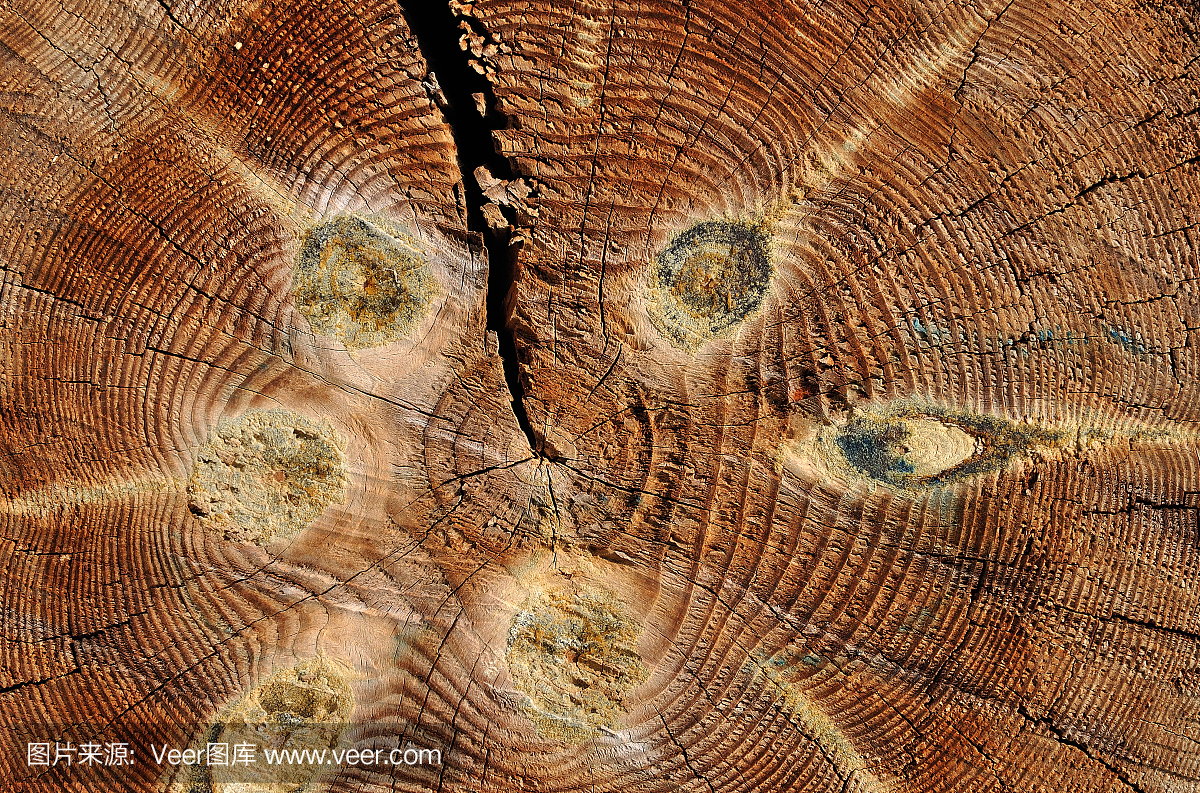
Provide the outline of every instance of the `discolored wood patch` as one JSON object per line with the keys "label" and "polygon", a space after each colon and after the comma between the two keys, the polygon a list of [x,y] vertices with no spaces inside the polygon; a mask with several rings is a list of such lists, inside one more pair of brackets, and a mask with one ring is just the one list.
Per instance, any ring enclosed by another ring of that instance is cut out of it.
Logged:
{"label": "discolored wood patch", "polygon": [[344,501],[347,478],[341,444],[330,426],[287,410],[251,411],[235,419],[223,420],[197,454],[187,489],[191,511],[207,527],[234,541],[263,544],[280,537],[289,537],[301,531],[330,504]]}
{"label": "discolored wood patch", "polygon": [[648,670],[635,649],[642,628],[609,592],[579,588],[538,594],[512,619],[505,657],[516,688],[530,697],[524,709],[542,734],[578,742],[594,736],[601,727],[610,727],[624,711],[628,692],[646,679]]}
{"label": "discolored wood patch", "polygon": [[387,218],[352,215],[331,220],[314,227],[306,233],[295,269],[293,290],[298,308],[308,319],[315,333],[336,337],[350,349],[377,347],[408,335],[429,310],[431,301],[439,291],[423,247],[412,235]]}

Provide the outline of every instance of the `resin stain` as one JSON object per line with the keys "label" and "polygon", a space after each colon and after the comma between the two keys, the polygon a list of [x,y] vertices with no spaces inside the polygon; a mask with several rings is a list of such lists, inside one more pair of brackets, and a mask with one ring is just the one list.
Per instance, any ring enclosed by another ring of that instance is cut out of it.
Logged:
{"label": "resin stain", "polygon": [[328,423],[315,421],[288,410],[251,411],[235,419],[223,420],[197,454],[187,489],[190,509],[204,525],[234,541],[264,544],[279,537],[290,537],[300,532],[330,504],[344,502],[347,479],[341,443]]}
{"label": "resin stain", "polygon": [[340,339],[350,350],[375,347],[390,343],[407,336],[427,314],[433,300],[440,292],[423,246],[403,228],[384,218],[350,215],[334,219],[310,229],[304,238],[293,276],[293,291],[297,307],[306,317],[315,333]]}
{"label": "resin stain", "polygon": [[610,593],[597,589],[579,589],[542,593],[533,597],[511,621],[505,656],[515,687],[529,697],[523,709],[542,735],[573,742],[591,739],[603,728],[609,728],[625,710],[625,695],[648,677],[648,670],[635,649],[642,628]]}
{"label": "resin stain", "polygon": [[759,309],[769,290],[774,271],[770,251],[770,237],[762,227],[740,222],[706,221],[695,225],[676,236],[658,256],[651,270],[648,295],[650,319],[658,331],[676,347],[691,350],[712,339],[731,335],[737,327]]}

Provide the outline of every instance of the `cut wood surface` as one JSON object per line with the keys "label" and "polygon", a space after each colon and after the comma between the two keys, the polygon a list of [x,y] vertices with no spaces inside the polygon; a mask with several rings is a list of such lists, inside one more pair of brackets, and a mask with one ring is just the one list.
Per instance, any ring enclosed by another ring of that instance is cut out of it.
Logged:
{"label": "cut wood surface", "polygon": [[[349,791],[1200,792],[1200,74],[1197,7],[1167,2],[764,3],[278,2],[4,0],[0,4],[0,684],[0,790]],[[270,748],[438,751],[438,761],[221,764],[155,762],[151,746],[201,749],[212,743]],[[83,763],[80,747],[130,742],[129,764]],[[31,745],[71,746],[73,764],[38,764]]]}

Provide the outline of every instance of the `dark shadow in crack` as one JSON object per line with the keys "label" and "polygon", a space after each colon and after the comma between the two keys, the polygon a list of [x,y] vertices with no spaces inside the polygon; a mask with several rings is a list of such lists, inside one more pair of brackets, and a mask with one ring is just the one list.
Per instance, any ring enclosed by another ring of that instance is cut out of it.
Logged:
{"label": "dark shadow in crack", "polygon": [[[495,178],[507,181],[515,177],[509,161],[496,152],[492,131],[508,127],[509,119],[497,110],[493,89],[487,78],[471,67],[471,54],[460,47],[459,40],[465,31],[459,23],[470,25],[475,34],[485,33],[477,21],[456,16],[446,2],[405,0],[401,4],[405,17],[430,70],[425,85],[450,127],[456,147],[465,195],[468,228],[481,234],[488,254],[487,329],[497,333],[499,350],[515,416],[535,455],[541,455],[542,443],[534,431],[524,407],[524,394],[514,336],[508,324],[509,310],[507,301],[513,285],[516,251],[509,245],[508,234],[493,230],[485,220],[482,208],[487,201],[474,175],[477,168],[484,165]],[[509,223],[514,223],[514,213],[509,207],[498,206]],[[484,98],[484,115],[480,114],[474,97],[477,93]]]}

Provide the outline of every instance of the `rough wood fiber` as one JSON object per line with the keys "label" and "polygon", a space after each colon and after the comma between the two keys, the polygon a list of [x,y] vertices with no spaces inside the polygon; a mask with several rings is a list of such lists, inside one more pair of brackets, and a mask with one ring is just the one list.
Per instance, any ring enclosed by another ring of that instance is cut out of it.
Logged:
{"label": "rough wood fiber", "polygon": [[[491,87],[474,95],[505,162],[475,162],[446,107],[469,93],[430,74],[431,38],[416,3],[38,3],[0,5],[2,356],[0,779],[19,790],[60,790],[61,778],[26,768],[17,747],[48,723],[187,746],[236,713],[300,716],[318,669],[325,714],[350,712],[347,739],[365,746],[395,732],[444,752],[442,766],[339,769],[328,781],[339,791],[1200,791],[1200,496],[1197,263],[1200,204],[1200,49],[1192,6],[1127,2],[934,4],[452,2],[467,57]],[[141,763],[112,786],[146,791],[185,781]],[[281,512],[229,528],[205,514],[212,504],[252,505],[223,515]],[[487,276],[491,267],[514,266],[499,337],[486,324],[510,284]],[[513,334],[520,383],[505,382],[506,332]]]}

